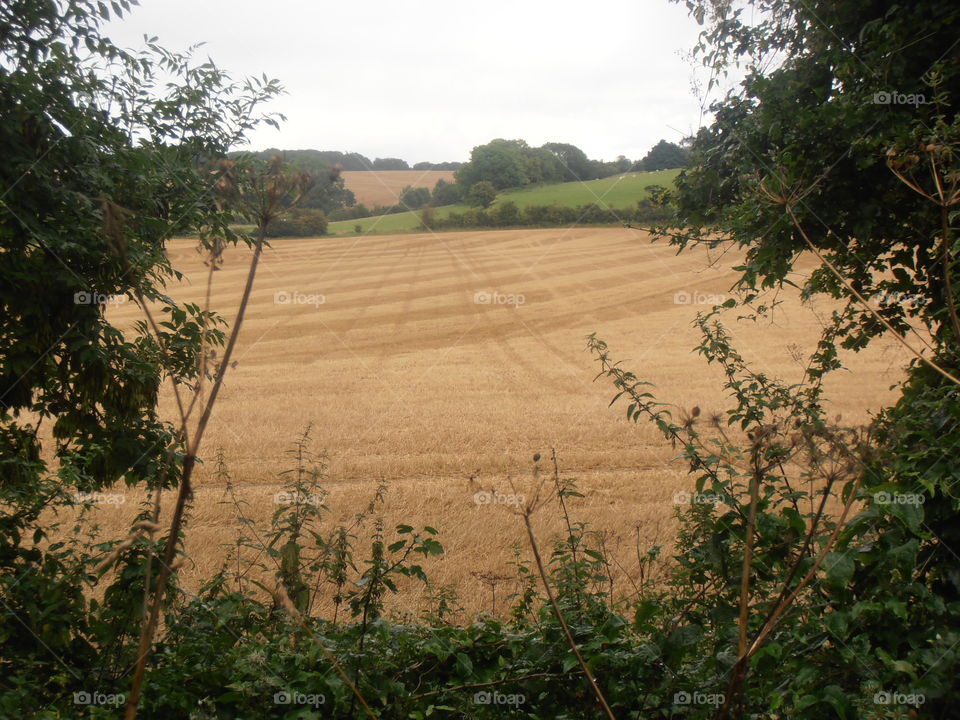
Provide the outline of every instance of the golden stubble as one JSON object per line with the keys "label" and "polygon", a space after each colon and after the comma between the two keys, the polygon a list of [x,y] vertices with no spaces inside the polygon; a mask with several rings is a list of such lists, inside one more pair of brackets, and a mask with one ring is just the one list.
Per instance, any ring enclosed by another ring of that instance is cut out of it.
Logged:
{"label": "golden stubble", "polygon": [[[491,588],[482,578],[511,574],[512,546],[519,542],[523,559],[531,558],[521,517],[506,502],[477,503],[478,493],[522,491],[533,482],[533,454],[557,449],[562,477],[575,477],[585,497],[568,503],[572,515],[602,533],[616,560],[615,591],[630,593],[639,573],[638,549],[657,542],[669,549],[675,530],[675,495],[692,490],[693,481],[674,449],[651,426],[627,422],[624,407],[608,407],[615,390],[605,381],[592,382],[599,368],[585,348],[585,335],[595,331],[639,378],[653,382],[657,397],[685,409],[700,406],[705,417],[728,407],[720,372],[692,351],[700,338],[691,324],[698,310],[732,287],[737,257],[696,250],[681,254],[635,230],[582,228],[409,235],[359,238],[280,239],[264,254],[239,343],[200,453],[207,460],[193,475],[196,494],[187,531],[187,561],[181,573],[187,587],[195,587],[218,567],[243,527],[237,508],[213,475],[215,449],[222,446],[245,517],[265,528],[274,509],[280,471],[292,465],[285,452],[308,423],[313,423],[314,449],[328,455],[328,529],[349,521],[369,503],[379,482],[389,484],[384,511],[387,529],[398,523],[438,527],[445,554],[424,564],[433,583],[456,588],[467,612],[491,609]],[[796,383],[832,304],[822,299],[802,306],[795,291],[783,290],[771,319],[756,324],[725,318],[744,357],[765,372]],[[844,356],[848,368],[826,382],[832,407],[849,425],[867,421],[869,412],[894,397],[888,388],[899,378],[906,355],[886,340],[863,353]],[[229,249],[216,276],[211,305],[229,320],[235,313],[250,254],[246,249]],[[174,240],[169,247],[171,261],[186,277],[168,291],[178,301],[203,301],[206,272],[191,240]],[[105,537],[126,538],[142,494],[126,491],[124,503],[99,506],[94,512]],[[563,527],[563,518],[549,506],[531,518],[545,548]],[[395,611],[418,612],[428,590],[411,581],[389,605]],[[110,310],[113,321],[127,328],[138,318],[136,307],[122,306]],[[504,580],[496,589],[498,612],[516,585]],[[176,411],[166,388],[161,409],[173,421]],[[812,264],[801,260],[794,280],[799,284]],[[373,531],[370,524],[357,532],[364,539]]]}

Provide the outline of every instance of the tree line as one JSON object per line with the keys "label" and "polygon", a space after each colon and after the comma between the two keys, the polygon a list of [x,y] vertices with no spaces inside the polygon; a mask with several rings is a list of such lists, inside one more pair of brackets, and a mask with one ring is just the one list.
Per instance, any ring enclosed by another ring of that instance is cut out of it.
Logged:
{"label": "tree line", "polygon": [[311,236],[325,233],[328,221],[347,220],[464,203],[485,209],[492,205],[499,191],[537,184],[594,180],[625,172],[650,171],[685,167],[689,153],[686,143],[676,144],[661,139],[641,160],[633,161],[620,154],[615,161],[592,160],[581,149],[569,143],[551,142],[533,148],[524,140],[495,139],[473,149],[468,162],[416,163],[413,170],[454,170],[454,181],[439,179],[433,188],[408,186],[403,189],[396,204],[371,206],[357,202],[355,194],[346,187],[341,172],[356,170],[410,170],[408,163],[400,158],[377,158],[372,161],[360,154],[335,151],[269,149],[251,154],[262,162],[280,154],[291,166],[311,174],[315,181],[295,211],[274,224],[270,232],[278,235]]}

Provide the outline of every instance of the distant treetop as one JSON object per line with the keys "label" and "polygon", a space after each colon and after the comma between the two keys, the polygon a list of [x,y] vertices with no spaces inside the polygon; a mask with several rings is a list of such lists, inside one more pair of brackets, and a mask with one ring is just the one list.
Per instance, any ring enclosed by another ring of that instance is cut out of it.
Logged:
{"label": "distant treetop", "polygon": [[441,162],[437,163],[425,162],[420,162],[415,164],[412,169],[417,170],[451,171],[454,171],[460,168],[464,163],[457,161],[452,161],[450,162]]}
{"label": "distant treetop", "polygon": [[668,169],[685,168],[689,163],[689,151],[686,147],[661,139],[647,154],[644,158],[635,164],[634,171],[654,171]]}

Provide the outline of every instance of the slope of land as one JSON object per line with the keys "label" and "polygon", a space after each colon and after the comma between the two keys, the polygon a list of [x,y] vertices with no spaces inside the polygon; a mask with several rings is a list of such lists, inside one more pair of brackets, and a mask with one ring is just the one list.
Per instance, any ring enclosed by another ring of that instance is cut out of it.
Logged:
{"label": "slope of land", "polygon": [[[533,454],[540,453],[544,477],[551,469],[549,450],[556,447],[563,476],[577,477],[586,497],[574,503],[574,516],[607,533],[610,549],[628,571],[636,572],[635,541],[670,543],[676,493],[692,490],[692,481],[674,450],[651,427],[625,421],[625,406],[607,407],[615,389],[607,382],[594,382],[598,365],[585,349],[585,335],[595,331],[638,377],[654,382],[657,396],[685,408],[700,405],[704,417],[729,405],[720,389],[721,373],[691,350],[699,341],[692,318],[734,282],[731,253],[711,268],[706,251],[682,253],[628,229],[580,228],[366,237],[275,240],[263,258],[236,355],[204,441],[205,462],[196,475],[197,495],[188,533],[188,580],[209,577],[242,527],[242,515],[268,525],[292,441],[311,422],[316,449],[327,451],[329,523],[348,522],[372,497],[379,482],[387,481],[386,523],[437,526],[447,554],[426,566],[434,582],[457,588],[468,610],[489,609],[490,592],[475,573],[510,574],[511,545],[525,537],[514,507],[504,503],[477,504],[476,493],[495,490],[503,495],[535,492]],[[731,324],[743,355],[761,370],[797,382],[805,356],[813,350],[826,300],[803,308],[794,293],[783,291],[772,322]],[[902,357],[893,341],[845,358],[853,371],[827,383],[838,411],[853,423],[890,397],[887,388],[896,380]],[[249,260],[247,249],[230,249],[214,279],[213,303],[229,320],[234,315]],[[173,241],[171,263],[186,272],[184,282],[169,289],[176,299],[202,301],[207,276],[192,241]],[[124,533],[141,497],[122,488],[127,501],[96,511],[107,532]],[[212,473],[216,448],[222,447],[242,504],[236,507]],[[545,540],[562,526],[554,503],[538,511],[533,520]],[[126,304],[110,312],[124,326],[138,318],[136,308]],[[172,420],[175,410],[168,394],[163,409]],[[497,590],[500,598],[514,589],[507,582]],[[618,569],[618,587],[628,587]]]}
{"label": "slope of land", "polygon": [[[647,187],[652,185],[669,186],[679,172],[678,170],[628,173],[585,182],[572,182],[533,186],[520,189],[502,191],[493,205],[512,200],[521,208],[530,205],[560,205],[570,207],[595,203],[603,207],[620,208],[633,207],[637,201],[648,195]],[[387,233],[414,230],[420,225],[419,214],[415,212],[402,213],[329,223],[330,234],[347,235],[358,234]],[[436,208],[436,217],[442,218],[453,212],[461,213],[468,209],[467,204]]]}
{"label": "slope of land", "polygon": [[441,179],[453,182],[453,171],[413,170],[399,170],[393,171],[371,170],[369,171],[346,171],[342,173],[346,187],[354,193],[357,202],[372,207],[379,205],[393,205],[398,203],[401,191],[407,186],[428,188],[432,191],[437,181]]}

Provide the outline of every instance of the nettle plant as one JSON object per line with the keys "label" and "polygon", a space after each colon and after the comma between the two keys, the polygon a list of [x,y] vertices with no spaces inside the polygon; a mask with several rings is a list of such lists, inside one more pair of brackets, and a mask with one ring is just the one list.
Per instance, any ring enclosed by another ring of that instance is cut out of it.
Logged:
{"label": "nettle plant", "polygon": [[606,343],[592,335],[587,343],[601,365],[601,374],[613,382],[631,420],[652,422],[680,452],[695,480],[690,507],[682,512],[669,603],[675,616],[662,638],[672,650],[658,659],[664,670],[679,680],[673,692],[700,693],[723,698],[720,714],[776,710],[767,703],[783,680],[780,672],[788,658],[808,658],[815,639],[787,631],[798,615],[816,621],[824,610],[818,597],[823,587],[846,583],[851,565],[844,552],[837,551],[838,534],[858,500],[863,466],[875,451],[872,427],[841,427],[823,410],[821,381],[832,354],[824,354],[807,369],[808,384],[790,387],[751,369],[733,347],[715,311],[697,319],[704,338],[697,350],[709,361],[722,366],[734,407],[723,413],[704,414],[699,408],[677,411],[657,401],[647,384],[612,360]]}

